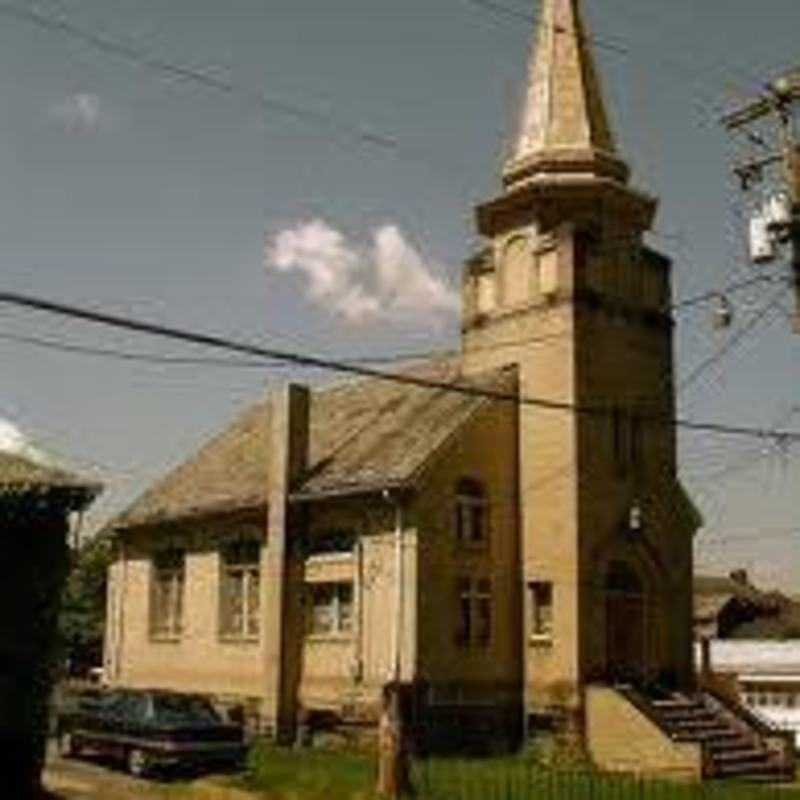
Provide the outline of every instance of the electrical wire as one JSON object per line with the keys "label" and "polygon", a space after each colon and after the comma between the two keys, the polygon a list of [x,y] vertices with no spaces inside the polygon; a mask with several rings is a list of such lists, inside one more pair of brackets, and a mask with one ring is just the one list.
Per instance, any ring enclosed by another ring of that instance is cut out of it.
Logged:
{"label": "electrical wire", "polygon": [[[466,0],[467,4],[494,14],[537,24],[540,22],[540,17],[532,15],[523,11],[504,5],[493,0]],[[575,31],[560,25],[555,25],[554,29],[556,33],[573,37],[579,40],[587,41],[602,49],[622,55],[629,55],[630,51],[625,47],[614,42],[590,35],[582,36]]]}
{"label": "electrical wire", "polygon": [[775,308],[781,296],[786,292],[782,287],[779,292],[744,326],[733,336],[728,339],[718,350],[692,370],[687,376],[678,382],[677,391],[680,393],[685,391],[697,381],[705,372],[724,358],[748,335],[762,322],[769,312]]}
{"label": "electrical wire", "polygon": [[[88,309],[13,292],[0,292],[0,303],[8,304],[101,325],[253,356],[257,356],[303,366],[424,388],[467,395],[486,399],[549,410],[596,415],[607,417],[613,413],[611,409],[598,407],[582,407],[568,402],[508,393],[474,386],[433,380],[406,373],[390,373],[368,366],[253,345],[210,334],[196,332]],[[750,437],[787,442],[800,441],[800,431],[779,431],[709,422],[700,422],[658,414],[648,414],[641,417],[641,421],[664,426],[724,435]]]}
{"label": "electrical wire", "polygon": [[0,15],[23,21],[45,30],[65,35],[110,55],[118,57],[143,68],[174,78],[178,78],[217,92],[231,95],[238,94],[259,106],[262,110],[277,112],[315,126],[321,124],[340,133],[354,138],[360,143],[395,152],[401,149],[400,144],[395,137],[344,123],[329,114],[245,87],[190,66],[183,65],[149,55],[141,49],[114,38],[80,27],[64,18],[60,19],[14,3],[2,2],[0,6]]}
{"label": "electrical wire", "polygon": [[[288,366],[285,361],[220,359],[201,357],[164,356],[157,354],[133,352],[107,348],[92,347],[67,343],[43,337],[4,333],[0,333],[0,340],[36,346],[61,352],[110,358],[123,361],[131,361],[156,364],[186,366],[205,366],[254,369],[279,368]],[[411,362],[433,357],[432,353],[420,353],[396,354],[385,356],[346,358],[353,363],[376,364],[395,363],[404,361]]]}

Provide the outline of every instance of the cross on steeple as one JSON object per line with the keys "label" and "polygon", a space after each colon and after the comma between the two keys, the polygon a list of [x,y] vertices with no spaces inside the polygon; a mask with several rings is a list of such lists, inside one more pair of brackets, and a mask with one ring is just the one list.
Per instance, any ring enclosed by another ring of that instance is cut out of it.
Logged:
{"label": "cross on steeple", "polygon": [[565,173],[608,177],[624,183],[628,179],[629,169],[617,152],[586,27],[582,18],[579,0],[542,0],[540,21],[531,60],[528,83],[518,131],[512,147],[511,156],[504,169],[504,181],[508,188],[532,178]]}

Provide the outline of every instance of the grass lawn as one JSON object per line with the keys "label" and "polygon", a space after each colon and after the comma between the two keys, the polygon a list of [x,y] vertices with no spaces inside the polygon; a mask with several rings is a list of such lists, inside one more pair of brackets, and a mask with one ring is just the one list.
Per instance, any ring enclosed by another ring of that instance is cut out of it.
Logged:
{"label": "grass lawn", "polygon": [[352,752],[334,752],[307,750],[297,751],[277,748],[264,744],[255,744],[251,750],[248,760],[248,769],[242,783],[243,787],[263,793],[272,800],[371,800],[374,796],[374,788],[376,780],[376,759],[364,754]]}
{"label": "grass lawn", "polygon": [[[414,782],[418,800],[800,800],[800,788],[796,785],[772,787],[724,782],[692,784],[603,775],[592,772],[562,772],[545,769],[528,758],[513,757],[473,759],[432,759],[414,766]],[[238,780],[240,786],[270,800],[375,800],[376,760],[373,756],[351,752],[293,751],[257,744],[251,752],[247,775]]]}

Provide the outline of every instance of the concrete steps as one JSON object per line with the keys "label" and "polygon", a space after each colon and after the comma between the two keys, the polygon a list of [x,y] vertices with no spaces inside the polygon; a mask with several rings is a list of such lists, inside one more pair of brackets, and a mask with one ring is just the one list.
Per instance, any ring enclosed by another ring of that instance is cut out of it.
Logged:
{"label": "concrete steps", "polygon": [[677,694],[669,698],[652,701],[652,706],[664,729],[673,740],[681,742],[694,742],[702,745],[707,759],[709,777],[759,781],[783,781],[792,778],[779,756],[765,747],[758,733],[743,720],[702,695],[686,696]]}

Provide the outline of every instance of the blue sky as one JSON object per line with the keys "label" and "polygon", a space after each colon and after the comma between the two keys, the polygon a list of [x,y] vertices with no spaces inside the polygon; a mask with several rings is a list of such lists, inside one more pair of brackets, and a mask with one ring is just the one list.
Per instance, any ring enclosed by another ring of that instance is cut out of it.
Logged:
{"label": "blue sky", "polygon": [[[168,4],[151,0],[16,0],[16,5],[124,42],[149,57],[194,67],[244,90],[232,94],[167,77],[54,31],[0,15],[0,241],[3,287],[275,345],[353,357],[456,346],[458,324],[450,303],[462,261],[474,242],[471,208],[499,189],[499,169],[524,77],[532,24],[482,10],[466,0],[338,0],[173,0]],[[637,183],[663,198],[652,243],[675,259],[675,294],[681,298],[753,275],[744,255],[743,201],[728,175],[732,147],[716,120],[720,109],[757,88],[760,80],[797,61],[797,0],[662,1],[585,0],[592,31],[607,45],[597,54],[622,151],[633,166]],[[191,357],[210,354],[2,308],[0,312],[0,416],[10,419],[41,444],[106,477],[110,488],[96,518],[109,513],[186,455],[285,370],[140,364],[53,352],[1,337],[34,335],[76,344]],[[708,521],[697,551],[704,570],[747,566],[764,581],[797,588],[800,581],[797,448],[785,454],[753,441],[693,435],[682,437],[682,474]],[[790,336],[783,313],[773,307],[720,363],[708,369],[679,397],[681,414],[696,419],[800,429],[799,338]],[[731,336],[711,329],[707,313],[697,310],[679,316],[678,373],[687,375]],[[350,283],[316,284],[302,257],[304,225],[318,219]],[[747,325],[769,302],[776,288],[761,286],[737,295],[737,325]],[[265,244],[284,233],[283,270],[265,268]],[[370,283],[358,299],[363,315],[346,315],[360,280]],[[396,149],[366,143],[359,130],[393,139]],[[536,14],[536,5],[526,0],[503,0],[521,13]],[[391,270],[399,263],[411,264],[407,286]],[[387,272],[364,278],[377,253]],[[263,91],[275,103],[265,110],[248,91]],[[303,118],[280,111],[279,103],[312,112]]]}

